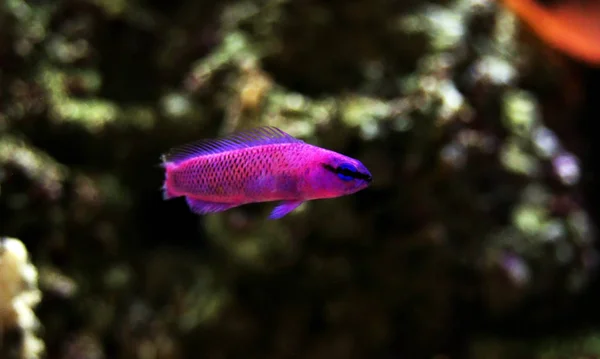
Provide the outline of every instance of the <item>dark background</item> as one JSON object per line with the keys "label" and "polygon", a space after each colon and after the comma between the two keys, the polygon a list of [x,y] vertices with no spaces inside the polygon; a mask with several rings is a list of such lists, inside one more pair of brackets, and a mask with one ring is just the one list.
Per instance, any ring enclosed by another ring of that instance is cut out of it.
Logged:
{"label": "dark background", "polygon": [[[281,1],[5,0],[0,7],[0,235],[21,239],[37,268],[43,299],[35,309],[42,328],[35,334],[45,341],[47,358],[168,358],[570,358],[580,355],[600,356],[596,269],[597,179],[594,162],[600,72],[544,45],[496,2],[481,6],[469,1]],[[374,175],[373,187],[351,196],[314,202],[276,222],[265,220],[274,203],[254,204],[202,218],[191,213],[182,199],[162,201],[160,155],[174,145],[261,125],[274,125],[306,141],[360,159]],[[22,357],[23,329],[0,322],[0,358]],[[581,176],[573,184],[562,181],[555,161],[565,154],[578,159]],[[537,151],[540,130],[555,134],[560,150],[549,157]],[[500,80],[506,68],[514,74],[511,81]],[[458,93],[463,105],[450,106]]]}

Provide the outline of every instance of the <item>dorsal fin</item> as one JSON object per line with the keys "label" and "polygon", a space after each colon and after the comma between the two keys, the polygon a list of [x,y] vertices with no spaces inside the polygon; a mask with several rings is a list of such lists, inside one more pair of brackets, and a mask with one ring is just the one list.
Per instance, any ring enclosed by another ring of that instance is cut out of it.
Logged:
{"label": "dorsal fin", "polygon": [[304,141],[297,139],[281,130],[274,127],[266,126],[238,132],[229,135],[218,139],[206,139],[190,143],[177,147],[171,149],[167,154],[163,155],[163,161],[166,162],[178,163],[194,157],[225,152],[240,149],[272,144],[295,143],[304,143]]}

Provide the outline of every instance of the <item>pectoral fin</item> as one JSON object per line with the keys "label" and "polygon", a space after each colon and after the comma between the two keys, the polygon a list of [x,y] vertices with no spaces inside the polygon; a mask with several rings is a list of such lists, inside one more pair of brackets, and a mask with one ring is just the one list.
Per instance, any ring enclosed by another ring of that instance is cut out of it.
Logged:
{"label": "pectoral fin", "polygon": [[274,208],[269,217],[269,219],[279,219],[291,212],[303,203],[303,201],[283,201],[278,205]]}

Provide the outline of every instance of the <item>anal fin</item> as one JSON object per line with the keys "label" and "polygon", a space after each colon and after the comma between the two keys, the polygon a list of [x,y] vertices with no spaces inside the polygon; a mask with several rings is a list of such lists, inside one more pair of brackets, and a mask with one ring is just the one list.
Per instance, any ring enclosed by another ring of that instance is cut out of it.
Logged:
{"label": "anal fin", "polygon": [[238,206],[238,204],[224,203],[212,202],[195,199],[186,197],[186,201],[191,211],[197,214],[202,214],[221,212]]}
{"label": "anal fin", "polygon": [[302,201],[283,201],[278,205],[274,208],[269,216],[269,219],[279,219],[283,217],[294,210],[304,202]]}

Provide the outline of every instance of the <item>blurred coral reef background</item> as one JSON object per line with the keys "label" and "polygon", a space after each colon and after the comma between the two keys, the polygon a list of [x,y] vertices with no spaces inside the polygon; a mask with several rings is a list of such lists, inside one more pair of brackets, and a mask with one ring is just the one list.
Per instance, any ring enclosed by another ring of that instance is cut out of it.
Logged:
{"label": "blurred coral reef background", "polygon": [[[105,359],[261,358],[353,359],[558,358],[600,357],[598,255],[595,231],[598,221],[593,156],[597,142],[592,124],[600,112],[593,94],[600,86],[597,69],[546,44],[501,2],[481,0],[352,0],[316,1],[266,0],[207,1],[191,0],[0,0],[0,358]],[[265,220],[273,204],[255,204],[204,217],[193,215],[182,200],[162,201],[159,155],[175,145],[261,125],[272,125],[304,140],[360,159],[374,173],[374,186],[353,196],[310,202],[280,221]]]}

